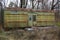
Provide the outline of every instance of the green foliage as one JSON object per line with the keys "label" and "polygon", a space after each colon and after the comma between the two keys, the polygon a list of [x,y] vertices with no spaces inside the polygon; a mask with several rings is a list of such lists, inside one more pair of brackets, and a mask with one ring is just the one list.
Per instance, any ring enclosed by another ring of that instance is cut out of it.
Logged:
{"label": "green foliage", "polygon": [[60,22],[57,22],[56,24],[59,28],[60,26]]}

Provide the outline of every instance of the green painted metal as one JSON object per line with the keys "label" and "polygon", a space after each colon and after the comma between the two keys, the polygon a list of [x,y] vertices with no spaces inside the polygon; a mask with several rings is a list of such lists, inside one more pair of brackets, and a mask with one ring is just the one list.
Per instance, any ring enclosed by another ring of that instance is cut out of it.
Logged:
{"label": "green painted metal", "polygon": [[[43,26],[50,25],[54,25],[55,23],[55,14],[54,13],[44,12],[30,12],[18,11],[17,12],[13,11],[5,11],[4,14],[4,22],[10,20],[16,21],[19,20],[27,20],[27,22],[15,23],[7,23],[7,26],[5,22],[5,26],[10,27],[14,27],[19,25],[20,28],[21,27],[34,26]],[[22,15],[26,14],[28,16],[24,16],[28,19],[24,19],[23,15],[21,18],[21,14],[24,14]],[[33,21],[33,15],[36,15],[36,21]],[[15,16],[12,15],[16,14],[15,15]],[[16,25],[17,23],[18,25]],[[7,16],[7,14],[8,14],[8,15]],[[38,17],[38,15],[39,15],[39,16]],[[17,18],[17,16],[18,16],[18,17]],[[40,22],[37,22],[38,21]],[[12,25],[13,24],[15,25]]]}

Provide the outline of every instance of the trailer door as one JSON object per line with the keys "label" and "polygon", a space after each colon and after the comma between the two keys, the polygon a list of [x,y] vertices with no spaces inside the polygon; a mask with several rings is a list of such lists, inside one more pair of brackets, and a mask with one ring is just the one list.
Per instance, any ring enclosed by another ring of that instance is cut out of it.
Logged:
{"label": "trailer door", "polygon": [[35,26],[36,22],[36,15],[34,14],[30,14],[28,19],[29,23],[28,21],[29,25],[30,26]]}

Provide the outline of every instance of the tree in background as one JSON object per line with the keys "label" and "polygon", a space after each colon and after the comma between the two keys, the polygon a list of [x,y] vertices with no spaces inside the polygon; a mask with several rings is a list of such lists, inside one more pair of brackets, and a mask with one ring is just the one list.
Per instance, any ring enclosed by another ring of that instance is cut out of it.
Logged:
{"label": "tree in background", "polygon": [[18,0],[16,0],[15,4],[14,2],[15,7],[18,7]]}
{"label": "tree in background", "polygon": [[18,7],[17,3],[15,2],[16,3],[10,2],[9,7]]}
{"label": "tree in background", "polygon": [[[52,0],[52,7],[51,7],[51,10],[54,10],[55,7],[56,7],[56,5],[58,5],[58,2],[60,2],[57,0],[57,2],[56,3],[54,2],[54,0]],[[54,4],[55,3],[55,4]]]}
{"label": "tree in background", "polygon": [[[51,2],[49,4],[49,0],[15,0],[17,1],[12,2],[14,1],[11,2],[10,0],[10,4],[7,6],[11,7],[14,6],[14,7],[27,8],[35,9],[44,10],[53,10],[55,6],[56,6],[58,2],[57,2],[53,0],[52,1],[50,0]],[[3,0],[3,1],[5,8],[7,4],[8,4],[9,0]],[[56,2],[56,3],[55,4],[55,2]],[[19,5],[19,6],[18,7],[18,5]]]}
{"label": "tree in background", "polygon": [[13,7],[14,3],[12,2],[10,2],[9,7]]}
{"label": "tree in background", "polygon": [[22,8],[23,8],[25,4],[25,0],[20,0],[21,5],[19,6]]}

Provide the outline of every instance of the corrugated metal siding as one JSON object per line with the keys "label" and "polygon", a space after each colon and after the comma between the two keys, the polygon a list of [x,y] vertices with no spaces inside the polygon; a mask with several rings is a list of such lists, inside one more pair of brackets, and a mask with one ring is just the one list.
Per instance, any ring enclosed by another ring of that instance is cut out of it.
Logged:
{"label": "corrugated metal siding", "polygon": [[27,22],[28,18],[27,19],[28,15],[26,14],[9,14],[5,13],[4,16],[4,23],[7,23],[5,24],[7,28],[8,27],[23,27],[27,26]]}
{"label": "corrugated metal siding", "polygon": [[[31,26],[29,24],[32,24],[32,26],[41,26],[54,25],[55,21],[55,14],[54,13],[46,12],[26,12],[20,11],[16,13],[11,13],[11,11],[5,11],[4,15],[4,19],[5,27],[24,27]],[[33,19],[33,15],[36,15],[36,20],[34,22]],[[32,21],[29,20],[29,14],[32,14],[30,16],[32,17]],[[30,22],[31,23],[29,23],[29,22]]]}
{"label": "corrugated metal siding", "polygon": [[44,14],[46,13],[42,14],[44,13],[40,14],[38,14],[36,19],[37,23],[37,26],[45,26],[50,25],[54,25],[55,19],[55,14],[53,13]]}

